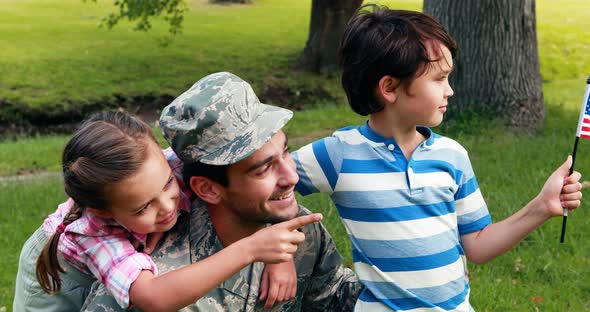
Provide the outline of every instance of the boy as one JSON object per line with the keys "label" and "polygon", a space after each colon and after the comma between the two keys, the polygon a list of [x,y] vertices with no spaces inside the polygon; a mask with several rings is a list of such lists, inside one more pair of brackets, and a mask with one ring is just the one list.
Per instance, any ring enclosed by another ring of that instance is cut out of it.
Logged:
{"label": "boy", "polygon": [[574,209],[580,205],[581,194],[580,173],[566,176],[571,163],[571,157],[550,176],[540,193],[522,209],[507,219],[493,225],[465,149],[455,141],[432,132],[429,127],[439,126],[447,109],[447,99],[454,94],[447,80],[453,68],[453,57],[457,48],[456,43],[436,20],[419,12],[399,11],[373,6],[373,12],[362,10],[350,20],[344,33],[340,49],[343,85],[352,109],[362,115],[370,115],[367,124],[338,130],[333,135],[306,146],[293,154],[301,178],[296,189],[303,195],[315,192],[324,192],[331,195],[352,242],[354,269],[366,287],[356,304],[356,311],[410,310],[415,311],[473,311],[469,301],[469,285],[467,277],[466,258],[476,263],[484,263],[508,251],[528,234],[551,217],[561,215],[562,207]]}

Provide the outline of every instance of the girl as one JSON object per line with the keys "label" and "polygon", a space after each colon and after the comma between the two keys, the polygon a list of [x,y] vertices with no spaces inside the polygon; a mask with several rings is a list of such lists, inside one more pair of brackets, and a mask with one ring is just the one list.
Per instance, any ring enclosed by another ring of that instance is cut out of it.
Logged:
{"label": "girl", "polygon": [[[55,301],[55,309],[73,310],[80,307],[93,276],[104,283],[123,309],[133,305],[143,309],[164,310],[177,310],[191,303],[250,263],[256,261],[277,263],[289,260],[296,249],[296,245],[304,239],[302,233],[288,230],[282,223],[264,229],[231,245],[204,261],[158,276],[156,266],[146,253],[138,252],[134,246],[146,246],[147,233],[163,233],[175,225],[179,209],[188,211],[191,205],[187,192],[180,192],[179,185],[149,127],[137,118],[122,112],[105,112],[96,114],[86,121],[67,144],[64,150],[62,160],[65,191],[72,198],[46,219],[43,225],[29,240],[21,253],[14,310],[48,310]],[[309,215],[305,219],[288,221],[310,223],[319,221],[320,215]],[[35,283],[29,263],[38,254],[35,274],[39,282]],[[40,290],[47,292],[59,295],[50,297]],[[41,243],[46,241],[45,246],[40,251]]]}

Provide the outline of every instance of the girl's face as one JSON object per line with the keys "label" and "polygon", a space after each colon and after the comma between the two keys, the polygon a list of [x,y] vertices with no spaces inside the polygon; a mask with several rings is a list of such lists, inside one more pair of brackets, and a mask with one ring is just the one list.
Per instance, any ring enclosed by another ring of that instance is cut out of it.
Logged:
{"label": "girl's face", "polygon": [[98,216],[111,218],[132,232],[144,234],[155,232],[165,232],[172,228],[177,220],[179,196],[179,186],[163,154],[157,144],[149,142],[147,159],[135,174],[106,188],[110,205],[108,211],[102,211]]}

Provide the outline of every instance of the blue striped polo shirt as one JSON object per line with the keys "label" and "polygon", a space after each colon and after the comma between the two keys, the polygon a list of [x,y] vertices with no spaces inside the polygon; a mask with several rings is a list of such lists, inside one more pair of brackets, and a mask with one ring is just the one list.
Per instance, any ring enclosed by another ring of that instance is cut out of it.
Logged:
{"label": "blue striped polo shirt", "polygon": [[469,301],[469,285],[467,277],[466,258],[459,236],[481,230],[492,222],[477,182],[466,150],[454,140],[434,133],[427,127],[417,128],[427,139],[419,145],[408,161],[394,139],[381,137],[366,124],[337,130],[334,134],[303,147],[292,154],[300,179],[295,189],[303,195],[320,192],[329,194],[338,210],[343,224],[351,240],[354,266],[357,274],[366,287],[355,306],[355,311],[473,311]]}

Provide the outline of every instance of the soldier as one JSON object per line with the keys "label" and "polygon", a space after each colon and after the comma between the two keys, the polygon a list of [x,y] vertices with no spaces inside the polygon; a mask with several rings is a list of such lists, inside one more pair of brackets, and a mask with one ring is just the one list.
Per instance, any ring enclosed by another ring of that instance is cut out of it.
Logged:
{"label": "soldier", "polygon": [[[169,231],[152,256],[161,273],[207,258],[232,243],[270,224],[287,220],[310,212],[296,203],[294,187],[298,180],[293,161],[288,151],[287,138],[281,129],[292,116],[292,111],[260,103],[249,84],[231,73],[221,72],[202,78],[163,110],[160,121],[164,136],[174,151],[183,162],[183,179],[199,197],[194,201],[190,214],[180,215],[176,227]],[[319,222],[300,228],[305,235],[305,241],[300,244],[294,256],[298,285],[295,299],[274,306],[274,311],[351,311],[362,288],[353,272],[342,266],[342,259],[326,229]],[[264,303],[258,300],[264,263],[252,263],[184,310],[189,311],[263,311]],[[120,309],[101,284],[95,283],[83,309],[87,311],[116,311]]]}

